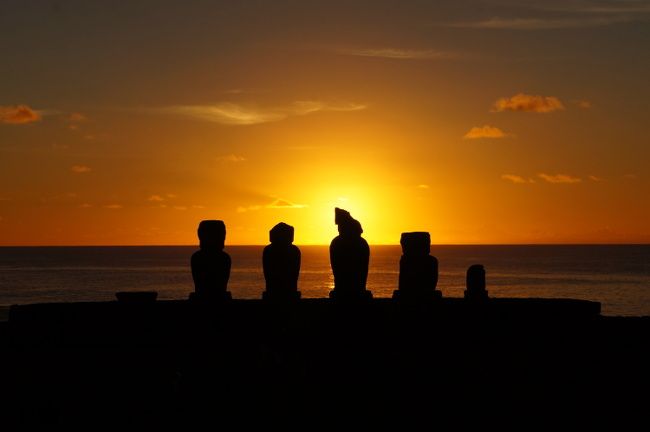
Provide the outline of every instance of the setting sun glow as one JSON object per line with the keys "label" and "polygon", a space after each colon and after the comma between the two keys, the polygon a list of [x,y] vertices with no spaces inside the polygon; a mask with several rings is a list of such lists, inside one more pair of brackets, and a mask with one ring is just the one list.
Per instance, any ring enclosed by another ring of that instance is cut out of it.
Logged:
{"label": "setting sun glow", "polygon": [[203,219],[224,219],[230,244],[266,244],[270,227],[281,221],[294,225],[297,244],[328,244],[335,234],[333,207],[348,209],[361,223],[370,244],[397,244],[402,231],[429,231],[434,243],[642,243],[650,241],[650,180],[648,176],[647,103],[650,99],[647,9],[610,6],[591,10],[552,0],[542,8],[501,2],[486,9],[441,2],[417,2],[398,8],[376,1],[370,6],[354,2],[334,8],[324,3],[270,2],[249,7],[244,2],[222,7],[200,2],[70,2],[42,8],[13,2],[0,6],[0,32],[17,43],[2,44],[3,59],[12,59],[0,71],[0,245],[137,245],[196,244],[196,225]]}

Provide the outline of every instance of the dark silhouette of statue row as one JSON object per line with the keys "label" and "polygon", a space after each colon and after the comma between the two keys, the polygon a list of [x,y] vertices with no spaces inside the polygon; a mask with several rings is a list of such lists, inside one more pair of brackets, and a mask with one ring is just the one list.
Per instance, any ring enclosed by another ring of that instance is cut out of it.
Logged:
{"label": "dark silhouette of statue row", "polygon": [[[335,208],[335,223],[338,227],[339,235],[332,240],[329,250],[335,288],[330,293],[330,298],[342,301],[360,301],[372,298],[372,293],[366,289],[370,252],[368,244],[361,236],[363,232],[360,222],[353,218],[348,211]],[[231,266],[230,256],[224,251],[226,228],[224,222],[219,220],[203,220],[197,229],[201,248],[191,256],[191,266],[195,289],[190,298],[199,300],[227,300],[232,297],[227,288]],[[420,301],[441,298],[442,294],[436,288],[438,280],[438,260],[430,254],[430,236],[428,232],[402,233],[400,241],[403,254],[401,258],[398,290],[394,291],[393,298],[402,301]],[[263,253],[263,267],[267,290],[263,294],[264,300],[277,301],[299,300],[298,281],[301,262],[301,254],[299,248],[293,244],[295,228],[282,222],[270,229],[270,244],[265,247]],[[474,301],[488,299],[485,280],[485,269],[479,264],[470,266],[467,272],[465,298]]]}
{"label": "dark silhouette of statue row", "polygon": [[198,231],[199,245],[200,249],[191,256],[191,269],[196,292],[190,298],[205,300],[220,300],[232,298],[227,290],[227,284],[229,279],[231,267],[231,257],[224,251],[226,232],[226,228],[224,222],[220,220],[205,220],[199,223]]}
{"label": "dark silhouette of statue row", "polygon": [[270,231],[270,244],[265,247],[263,253],[263,267],[266,284],[266,290],[263,294],[263,299],[284,301],[291,300],[296,300],[300,298],[300,293],[298,290],[298,280],[301,262],[301,253],[298,247],[292,244],[294,237],[294,228],[282,222],[273,227]]}
{"label": "dark silhouette of statue row", "polygon": [[464,298],[470,300],[484,300],[488,298],[488,292],[486,289],[486,276],[484,267],[478,263],[468,268],[466,278],[466,290],[464,293]]}
{"label": "dark silhouette of statue row", "polygon": [[438,278],[438,259],[430,255],[430,234],[427,232],[411,232],[409,233],[402,233],[400,241],[402,248],[403,254],[400,260],[400,266],[398,290],[394,292],[393,298],[404,300],[424,300],[442,297],[441,292],[436,289]]}
{"label": "dark silhouette of statue row", "polygon": [[360,222],[351,217],[350,213],[335,207],[335,223],[338,227],[339,235],[333,239],[330,245],[330,261],[334,278],[334,288],[330,293],[330,298],[345,300],[358,300],[372,298],[371,292],[366,289],[370,253],[368,243],[360,236],[363,232]]}

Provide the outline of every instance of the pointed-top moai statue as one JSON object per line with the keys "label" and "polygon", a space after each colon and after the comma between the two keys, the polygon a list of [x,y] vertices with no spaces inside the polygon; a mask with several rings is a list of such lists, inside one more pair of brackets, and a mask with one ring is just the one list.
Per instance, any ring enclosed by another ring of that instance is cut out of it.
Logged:
{"label": "pointed-top moai statue", "polygon": [[466,282],[466,289],[464,293],[464,298],[472,300],[484,300],[488,298],[488,292],[486,289],[486,273],[483,265],[476,264],[469,267],[467,271]]}
{"label": "pointed-top moai statue", "polygon": [[403,254],[400,260],[399,289],[394,291],[393,298],[404,300],[421,300],[432,299],[441,297],[441,292],[436,289],[438,278],[438,259],[430,255],[430,234],[427,232],[408,232],[401,235],[400,243],[402,247]]}
{"label": "pointed-top moai statue", "polygon": [[330,260],[334,278],[334,288],[330,293],[330,298],[344,300],[360,300],[372,298],[372,294],[366,287],[370,253],[368,243],[360,236],[363,232],[361,225],[358,221],[351,217],[350,213],[335,207],[335,222],[338,227],[339,235],[333,239],[330,245]]}
{"label": "pointed-top moai statue", "polygon": [[270,231],[270,244],[265,247],[263,253],[263,267],[266,284],[266,290],[263,294],[263,299],[268,300],[279,301],[296,300],[300,298],[300,293],[298,290],[298,280],[301,262],[301,253],[298,247],[292,244],[294,239],[294,228],[282,222],[274,226]]}
{"label": "pointed-top moai statue", "polygon": [[225,223],[220,220],[205,220],[200,222],[198,229],[198,235],[200,243],[200,249],[191,256],[191,268],[196,292],[190,298],[204,300],[222,300],[231,298],[231,294],[226,290],[230,274],[231,264],[231,258],[224,250],[226,231]]}

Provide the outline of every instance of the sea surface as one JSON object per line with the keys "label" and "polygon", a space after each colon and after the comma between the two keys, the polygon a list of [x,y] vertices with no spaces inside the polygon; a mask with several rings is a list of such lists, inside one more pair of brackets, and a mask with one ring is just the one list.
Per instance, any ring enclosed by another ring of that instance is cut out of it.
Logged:
{"label": "sea surface", "polygon": [[[463,297],[466,270],[470,265],[480,263],[486,267],[488,289],[490,297],[532,297],[585,299],[601,302],[603,315],[650,316],[650,245],[593,245],[469,246],[433,245],[431,253],[439,259],[439,288],[445,297]],[[9,305],[48,302],[103,301],[115,300],[114,293],[120,291],[155,290],[161,299],[185,299],[193,289],[189,260],[196,247],[165,246],[161,247],[0,247],[0,319],[5,319]],[[261,260],[263,246],[230,246],[225,249],[233,257],[229,288],[234,298],[260,298],[264,285]],[[327,246],[302,246],[302,263],[299,285],[303,297],[326,297],[333,286]],[[401,250],[399,246],[371,246],[371,257],[368,285],[375,297],[390,297],[397,286]]]}

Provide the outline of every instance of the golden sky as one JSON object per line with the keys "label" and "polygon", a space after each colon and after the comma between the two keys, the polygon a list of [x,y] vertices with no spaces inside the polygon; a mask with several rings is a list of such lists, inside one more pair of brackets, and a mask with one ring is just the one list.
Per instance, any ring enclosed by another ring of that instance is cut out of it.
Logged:
{"label": "golden sky", "polygon": [[294,225],[296,244],[327,244],[336,234],[333,207],[344,207],[363,224],[365,238],[372,244],[397,244],[403,231],[430,231],[433,243],[650,243],[650,143],[648,139],[650,88],[650,2],[646,1],[301,1],[249,2],[187,1],[7,1],[0,2],[0,245],[95,245],[196,244],[196,227],[201,219],[224,219],[228,229],[227,244],[266,244],[270,227],[281,221]]}

